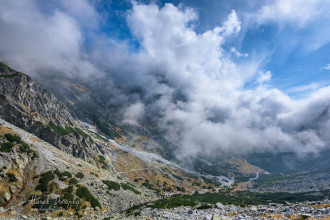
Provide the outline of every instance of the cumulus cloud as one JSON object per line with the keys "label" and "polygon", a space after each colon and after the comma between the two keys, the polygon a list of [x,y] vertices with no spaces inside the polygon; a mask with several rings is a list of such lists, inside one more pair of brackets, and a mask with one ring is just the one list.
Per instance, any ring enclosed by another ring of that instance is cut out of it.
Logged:
{"label": "cumulus cloud", "polygon": [[[12,1],[3,1],[0,10],[0,58],[19,66],[24,71],[43,75],[57,72],[69,77],[100,78],[104,86],[100,87],[105,95],[111,95],[110,104],[115,106],[122,105],[122,122],[131,125],[138,125],[144,117],[152,118],[169,141],[177,147],[176,152],[179,159],[185,160],[200,154],[211,154],[215,152],[245,153],[271,151],[316,152],[329,146],[330,117],[329,113],[330,99],[330,87],[318,89],[305,99],[299,100],[292,99],[279,90],[263,85],[271,79],[270,71],[260,72],[258,63],[253,61],[237,62],[232,59],[232,54],[240,54],[237,49],[225,50],[225,43],[235,37],[241,29],[241,22],[235,11],[230,12],[226,20],[218,26],[203,32],[196,32],[194,27],[198,21],[198,15],[193,9],[166,3],[163,7],[152,4],[145,5],[133,2],[132,8],[127,14],[127,23],[133,37],[139,44],[139,49],[132,51],[128,43],[112,39],[102,34],[94,36],[94,42],[88,51],[84,48],[83,20],[77,16],[76,8],[66,4],[62,6],[65,10],[55,9],[50,13],[44,13],[37,8],[33,1],[24,1],[24,5]],[[245,89],[245,85],[255,79],[256,88]],[[97,13],[91,9],[89,14],[97,24],[98,18]],[[268,9],[264,8],[264,19]],[[295,10],[289,7],[282,14],[287,10]]]}
{"label": "cumulus cloud", "polygon": [[[64,11],[57,8],[50,12],[42,12],[36,1],[31,0],[20,2],[6,0],[1,2],[2,6],[0,9],[0,47],[1,49],[0,54],[2,59],[20,70],[24,71],[35,76],[39,73],[51,75],[55,73],[64,76],[77,77],[88,76],[99,71],[85,59],[85,55],[82,49],[82,45],[84,39],[80,28],[84,23],[79,25],[77,19]],[[74,3],[65,3],[65,7],[68,8],[76,14],[78,12],[72,8]],[[90,4],[85,1],[80,1],[81,5]],[[87,8],[83,7],[84,11]]]}
{"label": "cumulus cloud", "polygon": [[143,118],[144,112],[144,105],[141,103],[136,103],[131,105],[124,111],[123,118],[123,123],[124,123],[132,125],[138,125],[138,120]]}

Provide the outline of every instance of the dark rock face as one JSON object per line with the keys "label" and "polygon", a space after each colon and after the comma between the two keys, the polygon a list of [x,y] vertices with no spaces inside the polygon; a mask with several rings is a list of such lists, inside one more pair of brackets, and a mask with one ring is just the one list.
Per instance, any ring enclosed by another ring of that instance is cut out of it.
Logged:
{"label": "dark rock face", "polygon": [[62,150],[75,156],[86,160],[92,156],[94,145],[88,137],[86,138],[74,132],[66,135],[61,135],[57,133],[47,125],[50,121],[56,126],[60,126],[64,128],[67,126],[74,127],[74,120],[70,114],[66,106],[57,99],[54,94],[42,88],[28,76],[22,73],[13,70],[4,66],[0,66],[0,117],[9,122],[29,132],[34,134],[45,141],[50,143]]}

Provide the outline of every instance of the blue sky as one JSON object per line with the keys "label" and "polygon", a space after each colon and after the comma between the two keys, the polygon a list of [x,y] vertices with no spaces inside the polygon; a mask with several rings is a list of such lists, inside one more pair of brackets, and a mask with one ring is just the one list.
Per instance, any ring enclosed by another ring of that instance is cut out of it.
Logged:
{"label": "blue sky", "polygon": [[146,116],[153,119],[164,133],[165,137],[177,147],[178,158],[182,159],[204,153],[211,153],[217,150],[246,153],[253,151],[277,151],[307,153],[316,153],[330,146],[330,50],[330,2],[326,0],[282,0],[262,1],[258,0],[240,1],[208,0],[160,1],[58,0],[54,1],[32,0],[19,1],[3,0],[0,10],[0,60],[42,82],[49,79],[77,81],[83,82],[106,96],[107,105],[120,106],[118,114],[122,123],[136,125]]}

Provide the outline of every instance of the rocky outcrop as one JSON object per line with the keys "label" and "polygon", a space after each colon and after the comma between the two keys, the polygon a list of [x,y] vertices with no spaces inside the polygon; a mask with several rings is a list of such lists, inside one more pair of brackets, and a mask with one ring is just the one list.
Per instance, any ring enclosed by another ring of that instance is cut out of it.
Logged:
{"label": "rocky outcrop", "polygon": [[[71,128],[74,128],[74,120],[65,105],[60,102],[55,96],[54,94],[42,88],[28,76],[22,73],[18,72],[1,63],[0,68],[0,117],[13,124],[23,129],[36,135],[42,139],[54,145],[60,149],[75,156],[86,160],[92,156],[95,145],[89,138],[76,132]],[[56,127],[64,129],[69,127],[72,131],[67,134],[60,134],[54,127]],[[50,121],[52,123],[53,127],[49,126]]]}
{"label": "rocky outcrop", "polygon": [[152,218],[153,219],[199,219],[212,220],[218,219],[227,220],[244,220],[242,219],[250,220],[273,219],[304,219],[311,218],[324,219],[329,218],[330,214],[329,200],[323,200],[325,201],[310,202],[306,202],[291,204],[290,203],[282,204],[273,203],[266,205],[262,205],[242,207],[233,205],[222,205],[218,208],[219,204],[212,208],[203,210],[199,209],[194,209],[190,207],[180,207],[172,209],[157,209],[145,208],[139,211],[140,219]]}

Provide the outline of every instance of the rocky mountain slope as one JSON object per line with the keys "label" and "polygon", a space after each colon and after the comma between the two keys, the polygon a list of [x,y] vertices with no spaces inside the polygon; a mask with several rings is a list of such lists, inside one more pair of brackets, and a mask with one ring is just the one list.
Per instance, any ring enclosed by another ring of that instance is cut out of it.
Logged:
{"label": "rocky mountain slope", "polygon": [[[52,209],[57,211],[51,214],[54,218],[58,215],[63,216],[76,216],[90,214],[100,216],[109,216],[110,214],[117,213],[134,205],[158,198],[153,191],[139,186],[119,177],[111,170],[101,169],[80,159],[74,157],[41,140],[35,136],[1,119],[0,120],[0,140],[4,143],[13,143],[12,149],[4,150],[2,143],[0,153],[1,161],[1,185],[0,189],[1,217],[20,215],[26,215],[32,218],[44,213],[44,216],[49,216]],[[64,200],[71,201],[71,204],[60,204]],[[8,138],[8,134],[15,138],[12,139]],[[30,150],[22,150],[26,148]]]}

